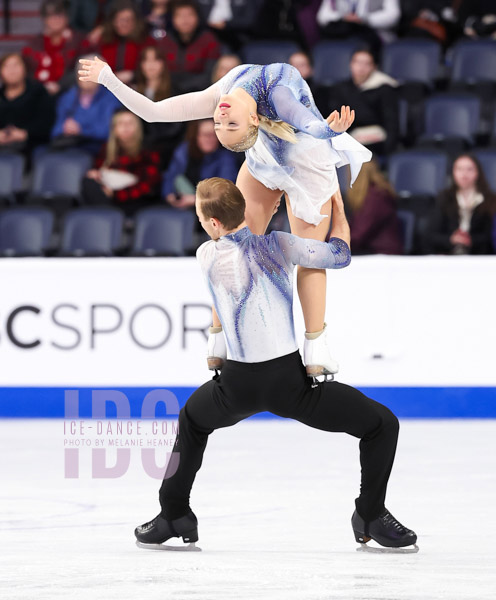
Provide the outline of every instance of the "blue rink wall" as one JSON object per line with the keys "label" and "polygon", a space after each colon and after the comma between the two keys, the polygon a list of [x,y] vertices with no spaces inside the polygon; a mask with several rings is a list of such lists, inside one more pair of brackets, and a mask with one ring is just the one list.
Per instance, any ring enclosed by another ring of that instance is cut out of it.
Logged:
{"label": "blue rink wall", "polygon": [[[496,418],[496,387],[360,387],[365,394],[387,406],[400,418]],[[153,388],[138,387],[108,388],[75,387],[71,388],[53,387],[1,387],[0,392],[0,418],[64,418],[64,403],[65,389],[77,390],[79,394],[79,418],[91,418],[91,397],[92,389],[109,389],[121,391],[128,399],[131,418],[140,418],[143,399]],[[171,387],[167,388],[177,397],[180,408],[184,405],[190,395],[196,388],[192,387]],[[108,401],[106,416],[111,419],[117,417],[115,405]],[[157,417],[167,417],[165,407],[159,404],[157,408]],[[263,412],[251,418],[280,418],[270,413]]]}

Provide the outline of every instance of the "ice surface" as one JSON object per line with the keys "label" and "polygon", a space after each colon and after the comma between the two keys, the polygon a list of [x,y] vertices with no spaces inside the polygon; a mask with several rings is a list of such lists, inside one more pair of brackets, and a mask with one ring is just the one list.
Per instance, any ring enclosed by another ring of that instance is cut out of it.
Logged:
{"label": "ice surface", "polygon": [[0,598],[72,599],[176,599],[365,600],[496,599],[496,468],[496,421],[402,421],[397,456],[388,491],[387,506],[400,521],[417,532],[420,553],[409,555],[369,554],[357,552],[350,523],[359,482],[358,441],[345,435],[313,430],[293,421],[249,421],[211,434],[203,465],[192,492],[191,505],[198,517],[201,552],[154,552],[136,548],[133,527],[157,515],[159,481],[148,476],[141,465],[139,449],[132,448],[130,469],[119,479],[95,479],[90,476],[91,449],[80,449],[80,478],[64,479],[63,421],[0,420],[1,532]]}

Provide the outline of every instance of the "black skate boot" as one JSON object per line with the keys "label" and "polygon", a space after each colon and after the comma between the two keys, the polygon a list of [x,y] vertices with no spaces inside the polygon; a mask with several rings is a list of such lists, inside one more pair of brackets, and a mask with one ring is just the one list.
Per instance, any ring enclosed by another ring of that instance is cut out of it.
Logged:
{"label": "black skate boot", "polygon": [[[394,517],[386,508],[383,513],[377,518],[371,521],[365,522],[355,509],[351,521],[356,540],[361,545],[357,550],[377,552],[416,553],[419,549],[416,544],[417,538],[416,533],[405,527],[398,521]],[[383,547],[381,548],[365,545],[372,539]]]}
{"label": "black skate boot", "polygon": [[[180,518],[169,521],[159,515],[151,521],[139,526],[135,529],[136,545],[141,548],[164,550],[199,551],[202,549],[194,545],[198,540],[197,518],[191,510],[188,514]],[[173,537],[182,537],[184,543],[190,543],[186,546],[169,546],[162,543]]]}

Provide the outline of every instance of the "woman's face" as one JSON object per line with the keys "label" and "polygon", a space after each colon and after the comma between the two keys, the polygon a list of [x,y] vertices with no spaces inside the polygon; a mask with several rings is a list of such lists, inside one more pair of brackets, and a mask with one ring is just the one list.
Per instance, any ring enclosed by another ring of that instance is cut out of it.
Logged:
{"label": "woman's face", "polygon": [[357,52],[352,58],[350,64],[350,70],[353,81],[356,85],[361,85],[368,79],[376,67],[372,56],[367,52]]}
{"label": "woman's face", "polygon": [[454,182],[457,188],[462,190],[469,189],[473,189],[476,185],[479,175],[479,173],[476,164],[468,157],[460,157],[455,162],[453,166],[453,176]]}
{"label": "woman's face", "polygon": [[223,146],[232,146],[242,140],[246,135],[251,125],[258,125],[258,119],[256,115],[251,114],[248,105],[238,98],[231,95],[225,95],[221,97],[213,115],[214,129],[218,139]]}
{"label": "woman's face", "polygon": [[153,50],[147,50],[140,66],[144,75],[147,80],[152,79],[158,79],[161,75],[164,69],[164,65],[163,61],[158,58]]}
{"label": "woman's face", "polygon": [[43,20],[44,28],[46,35],[51,36],[58,35],[62,33],[68,26],[68,16],[64,13],[58,13],[47,15]]}
{"label": "woman's face", "polygon": [[137,117],[130,113],[124,113],[117,116],[114,128],[114,133],[119,141],[125,144],[134,141],[138,135],[138,124]]}
{"label": "woman's face", "polygon": [[116,34],[122,37],[126,37],[130,36],[133,32],[136,26],[136,19],[135,15],[133,11],[129,9],[124,9],[117,12],[113,20],[113,26]]}
{"label": "woman's face", "polygon": [[309,59],[305,54],[300,52],[297,52],[290,56],[289,60],[289,64],[296,68],[300,73],[303,79],[307,79],[313,76],[313,71],[312,66]]}
{"label": "woman's face", "polygon": [[12,56],[5,60],[0,73],[0,77],[6,86],[18,85],[26,79],[26,70],[23,62],[21,58],[17,56]]}
{"label": "woman's face", "polygon": [[199,24],[198,16],[196,12],[193,8],[187,6],[185,7],[177,8],[174,12],[172,19],[174,28],[182,35],[191,35],[197,28]]}
{"label": "woman's face", "polygon": [[216,135],[213,122],[209,120],[200,122],[198,129],[196,141],[198,146],[202,153],[207,154],[214,152],[219,148],[219,142]]}

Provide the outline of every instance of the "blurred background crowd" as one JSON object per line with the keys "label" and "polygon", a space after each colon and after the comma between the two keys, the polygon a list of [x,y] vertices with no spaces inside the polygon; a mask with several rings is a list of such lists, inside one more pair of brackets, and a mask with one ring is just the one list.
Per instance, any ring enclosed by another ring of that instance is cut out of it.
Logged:
{"label": "blurred background crowd", "polygon": [[[494,254],[496,250],[496,120],[494,116],[496,84],[496,1],[487,0],[122,0],[110,2],[105,0],[3,1],[0,48],[0,256],[191,255],[205,238],[194,215],[194,189],[200,179],[217,175],[235,181],[244,155],[232,153],[219,146],[211,120],[184,123],[146,123],[128,111],[102,86],[77,80],[77,62],[80,57],[99,55],[123,81],[154,101],[206,88],[240,63],[290,62],[306,80],[324,117],[345,103],[356,110],[356,120],[348,132],[374,152],[374,161],[365,164],[353,188],[347,185],[347,168],[338,171],[350,221],[353,254]],[[289,230],[283,201],[269,228]]]}

